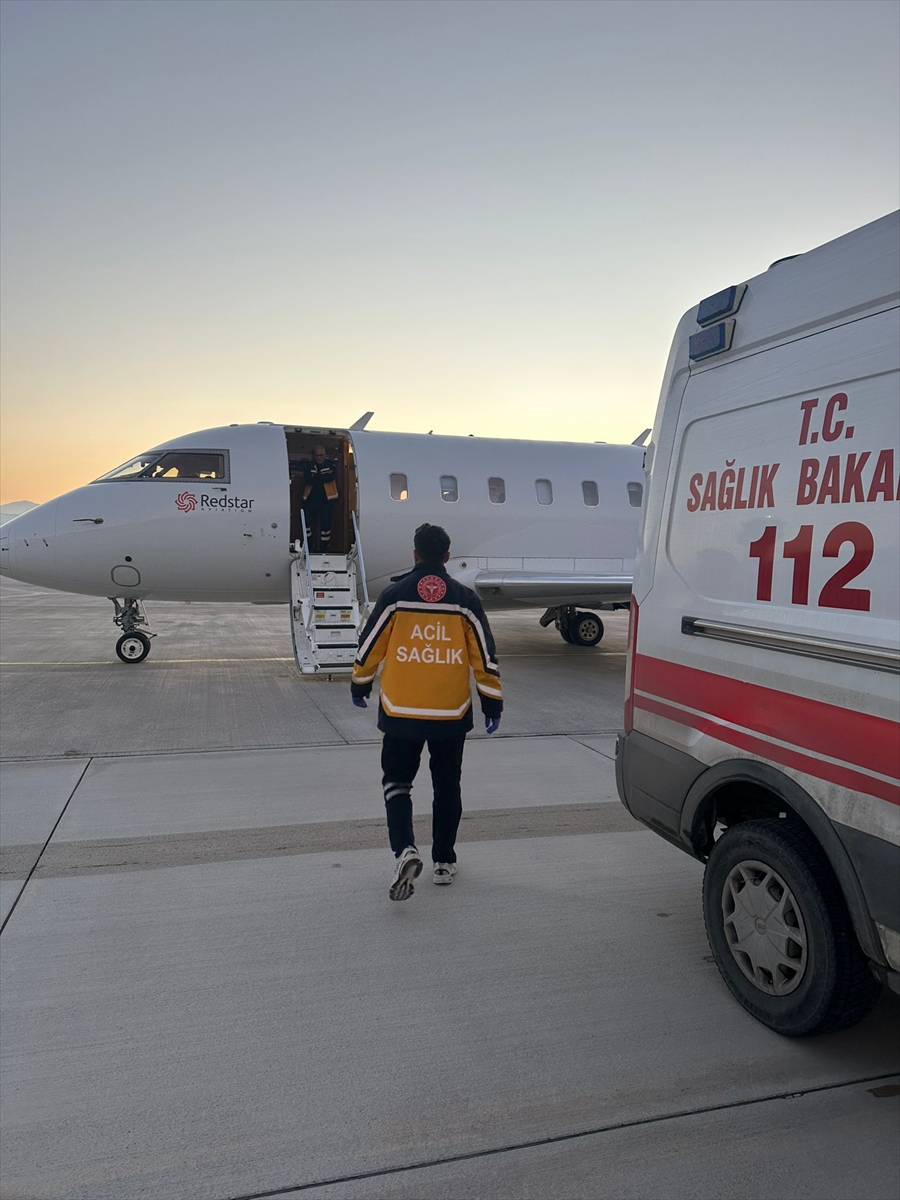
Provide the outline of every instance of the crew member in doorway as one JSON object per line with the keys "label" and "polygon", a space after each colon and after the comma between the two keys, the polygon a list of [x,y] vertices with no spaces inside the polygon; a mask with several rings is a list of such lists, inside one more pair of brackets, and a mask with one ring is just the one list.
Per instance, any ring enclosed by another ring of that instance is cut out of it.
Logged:
{"label": "crew member in doorway", "polygon": [[414,541],[415,568],[383,591],[362,633],[350,688],[354,705],[365,709],[378,669],[382,665],[378,726],[384,735],[382,750],[383,787],[390,845],[397,861],[388,893],[392,901],[410,898],[423,865],[414,837],[411,791],[427,741],[433,787],[433,883],[450,885],[457,871],[455,841],[462,810],[460,780],[465,736],[473,727],[470,671],[474,676],[487,734],[493,734],[499,726],[502,709],[502,693],[493,637],[477,594],[447,574],[450,540],[443,528],[425,524],[416,529]]}
{"label": "crew member in doorway", "polygon": [[[306,466],[306,484],[303,496],[303,504],[312,552],[327,553],[330,547],[333,507],[338,498],[335,463],[326,457],[326,448],[322,445],[315,445],[312,459]],[[313,531],[317,525],[317,536]]]}

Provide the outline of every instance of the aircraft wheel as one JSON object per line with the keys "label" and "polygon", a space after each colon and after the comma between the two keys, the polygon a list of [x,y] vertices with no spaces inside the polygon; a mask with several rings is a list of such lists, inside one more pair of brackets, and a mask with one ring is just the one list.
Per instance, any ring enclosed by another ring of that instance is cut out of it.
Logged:
{"label": "aircraft wheel", "polygon": [[572,644],[572,640],[566,623],[557,623],[557,629],[562,639],[568,644]]}
{"label": "aircraft wheel", "polygon": [[150,639],[140,631],[125,634],[119,638],[116,644],[116,653],[121,660],[126,663],[137,663],[143,661],[150,652]]}
{"label": "aircraft wheel", "polygon": [[569,636],[567,640],[576,645],[590,647],[597,645],[601,640],[604,634],[604,627],[602,621],[596,614],[589,612],[577,612],[570,620],[567,631]]}

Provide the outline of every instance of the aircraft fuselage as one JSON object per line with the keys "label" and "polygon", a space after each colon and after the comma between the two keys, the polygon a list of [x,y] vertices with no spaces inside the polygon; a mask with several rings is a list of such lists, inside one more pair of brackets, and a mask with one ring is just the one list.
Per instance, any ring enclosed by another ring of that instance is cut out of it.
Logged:
{"label": "aircraft fuselage", "polygon": [[374,599],[391,577],[409,568],[413,532],[424,520],[445,526],[452,539],[450,572],[471,586],[485,571],[551,578],[556,574],[631,575],[640,515],[633,488],[640,487],[642,452],[639,447],[350,431],[263,423],[205,430],[169,441],[147,452],[148,457],[163,451],[217,454],[225,469],[214,477],[103,478],[42,504],[8,523],[1,531],[0,571],[15,578],[62,591],[138,600],[288,603],[292,534],[296,535],[298,502],[290,484],[291,438],[344,446],[344,469],[338,473],[343,502],[358,520],[370,596]]}

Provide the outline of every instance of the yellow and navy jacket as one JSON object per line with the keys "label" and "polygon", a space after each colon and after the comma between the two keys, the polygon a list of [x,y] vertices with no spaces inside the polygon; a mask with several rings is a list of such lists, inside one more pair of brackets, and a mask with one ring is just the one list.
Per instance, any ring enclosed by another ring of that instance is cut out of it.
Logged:
{"label": "yellow and navy jacket", "polygon": [[367,697],[382,665],[378,727],[388,735],[413,738],[454,738],[468,732],[473,726],[470,670],[474,675],[482,710],[486,717],[499,717],[502,711],[502,693],[493,637],[477,594],[449,576],[442,564],[422,563],[383,591],[361,635],[351,686],[353,697]]}

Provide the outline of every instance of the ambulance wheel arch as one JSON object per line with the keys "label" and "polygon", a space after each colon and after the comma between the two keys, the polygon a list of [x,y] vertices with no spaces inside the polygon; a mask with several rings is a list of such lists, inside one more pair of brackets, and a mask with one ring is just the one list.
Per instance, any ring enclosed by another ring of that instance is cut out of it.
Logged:
{"label": "ambulance wheel arch", "polygon": [[785,823],[802,828],[821,852],[834,875],[850,917],[855,935],[864,954],[882,968],[887,967],[881,943],[874,925],[860,880],[847,852],[831,821],[820,807],[799,784],[768,764],[747,758],[720,762],[702,773],[688,792],[682,809],[680,835],[695,856],[706,862],[713,847],[716,827],[719,822],[732,829],[744,822],[779,818]]}

